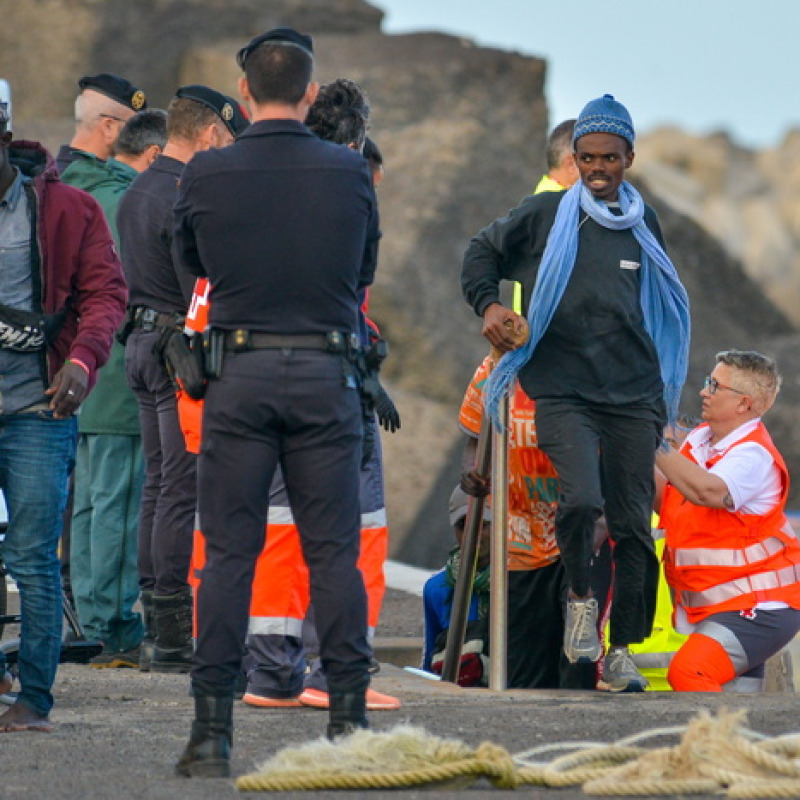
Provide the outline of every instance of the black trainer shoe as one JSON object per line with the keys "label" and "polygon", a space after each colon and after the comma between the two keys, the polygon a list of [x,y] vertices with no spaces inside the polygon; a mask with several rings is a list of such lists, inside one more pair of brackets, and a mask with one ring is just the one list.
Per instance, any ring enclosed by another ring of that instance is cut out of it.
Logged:
{"label": "black trainer shoe", "polygon": [[140,660],[140,646],[124,651],[109,652],[104,651],[90,660],[89,663],[91,667],[100,669],[105,668],[111,668],[115,669],[124,668],[138,669]]}

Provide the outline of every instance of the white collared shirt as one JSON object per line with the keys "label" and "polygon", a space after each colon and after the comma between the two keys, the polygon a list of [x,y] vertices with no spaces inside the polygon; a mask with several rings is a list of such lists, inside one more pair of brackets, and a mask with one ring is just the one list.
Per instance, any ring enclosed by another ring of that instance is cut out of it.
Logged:
{"label": "white collared shirt", "polygon": [[708,471],[724,480],[733,502],[732,510],[752,514],[765,514],[773,508],[780,499],[782,488],[780,471],[769,451],[758,443],[750,442],[732,448],[735,444],[752,432],[760,422],[760,417],[742,424],[714,445],[710,444],[711,432],[708,427],[697,428],[686,437],[692,456],[704,468],[707,461],[723,453],[722,458]]}

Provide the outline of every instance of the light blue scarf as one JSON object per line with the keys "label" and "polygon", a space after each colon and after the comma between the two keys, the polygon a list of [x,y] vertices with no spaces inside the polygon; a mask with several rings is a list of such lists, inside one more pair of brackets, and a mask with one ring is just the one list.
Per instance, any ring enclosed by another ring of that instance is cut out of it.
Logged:
{"label": "light blue scarf", "polygon": [[504,355],[490,376],[485,389],[485,407],[496,426],[500,427],[497,404],[512,385],[520,369],[528,362],[550,323],[570,278],[577,254],[580,208],[602,227],[613,230],[631,229],[642,250],[640,300],[646,329],[655,345],[659,360],[669,425],[676,420],[683,386],[687,373],[690,326],[688,297],[669,258],[644,221],[645,204],[637,190],[626,181],[621,184],[619,191],[620,216],[614,215],[605,204],[597,201],[579,180],[562,198],[545,248],[528,310],[530,337],[525,345]]}

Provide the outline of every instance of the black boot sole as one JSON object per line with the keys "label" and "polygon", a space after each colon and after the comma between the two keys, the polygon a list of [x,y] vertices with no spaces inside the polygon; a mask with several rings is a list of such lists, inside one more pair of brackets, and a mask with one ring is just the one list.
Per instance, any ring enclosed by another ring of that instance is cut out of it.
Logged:
{"label": "black boot sole", "polygon": [[231,773],[229,761],[221,759],[216,759],[212,760],[205,760],[183,764],[177,764],[175,768],[176,775],[184,777],[211,778],[229,778]]}
{"label": "black boot sole", "polygon": [[191,671],[192,665],[191,663],[168,663],[151,661],[149,670],[148,671],[156,673],[183,674],[187,674]]}

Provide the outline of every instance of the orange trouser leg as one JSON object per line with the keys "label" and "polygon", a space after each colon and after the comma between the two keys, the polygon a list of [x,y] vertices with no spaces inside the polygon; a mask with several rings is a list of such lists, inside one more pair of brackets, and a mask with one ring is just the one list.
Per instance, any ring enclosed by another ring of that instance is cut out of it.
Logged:
{"label": "orange trouser leg", "polygon": [[[309,584],[308,571],[303,558],[296,529],[293,524],[269,524],[266,528],[266,544],[256,563],[250,611],[251,623],[255,622],[256,628],[275,620],[279,630],[284,630],[289,620],[297,620],[298,633],[309,603]],[[190,566],[189,583],[193,588],[196,596],[201,579],[201,572],[205,564],[205,541],[201,531],[195,529],[193,552]],[[196,632],[196,611],[195,607],[195,636]]]}
{"label": "orange trouser leg", "polygon": [[388,529],[385,525],[377,527],[362,527],[361,534],[360,556],[357,565],[362,574],[367,594],[368,614],[368,626],[373,632],[377,626],[386,588],[384,569],[388,548]]}
{"label": "orange trouser leg", "polygon": [[728,654],[719,642],[703,634],[695,633],[690,635],[686,642],[673,657],[667,676],[668,681],[675,691],[689,691],[722,692],[722,685],[736,677],[736,671]]}
{"label": "orange trouser leg", "polygon": [[194,600],[193,605],[193,636],[197,638],[197,594],[201,579],[201,572],[205,562],[205,541],[201,531],[195,528],[193,535],[193,547],[188,578],[188,583],[192,587]]}
{"label": "orange trouser leg", "polygon": [[192,400],[181,389],[176,392],[179,423],[185,439],[187,451],[196,454],[200,454],[202,424],[202,418],[204,406],[204,400]]}

